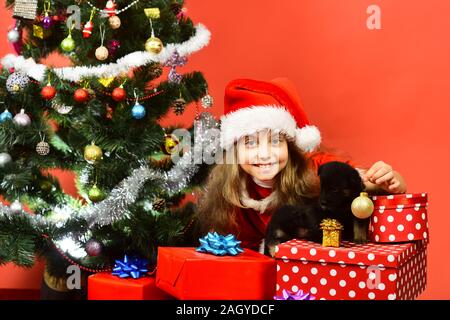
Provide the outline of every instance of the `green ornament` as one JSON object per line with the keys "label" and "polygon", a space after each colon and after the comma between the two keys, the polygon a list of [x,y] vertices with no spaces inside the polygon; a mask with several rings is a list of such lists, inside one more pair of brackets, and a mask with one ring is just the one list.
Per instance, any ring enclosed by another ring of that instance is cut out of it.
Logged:
{"label": "green ornament", "polygon": [[88,195],[89,199],[93,202],[98,202],[104,199],[105,197],[103,191],[95,185],[89,190]]}
{"label": "green ornament", "polygon": [[61,43],[61,46],[62,50],[66,52],[70,52],[74,50],[76,45],[75,42],[70,34],[69,35],[69,36],[64,39]]}

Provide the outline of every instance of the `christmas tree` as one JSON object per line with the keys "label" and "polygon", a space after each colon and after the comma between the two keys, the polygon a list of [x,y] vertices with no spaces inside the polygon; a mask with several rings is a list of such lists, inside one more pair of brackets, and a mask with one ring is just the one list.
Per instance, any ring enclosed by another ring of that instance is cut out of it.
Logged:
{"label": "christmas tree", "polygon": [[[151,265],[155,263],[158,246],[179,244],[192,222],[192,206],[179,207],[187,190],[204,179],[208,167],[193,161],[193,149],[180,148],[184,140],[172,133],[175,128],[162,128],[157,122],[173,108],[180,117],[187,105],[203,110],[211,106],[213,100],[208,94],[206,81],[200,71],[180,75],[176,68],[185,64],[188,56],[208,44],[210,33],[202,24],[194,25],[185,12],[182,0],[78,0],[6,0],[16,20],[15,27],[8,32],[8,39],[18,53],[5,56],[1,61],[3,67],[0,79],[0,139],[0,194],[9,204],[0,204],[0,263],[11,262],[20,266],[31,267],[37,255],[46,259],[48,272],[56,277],[66,275],[67,266],[74,264],[89,272],[112,269],[115,259],[122,259],[126,255],[147,259]],[[200,149],[208,142],[204,137],[208,130],[214,130],[217,124],[211,114],[205,110],[196,117],[195,124],[190,130]],[[63,192],[57,179],[48,172],[52,167],[76,172],[76,184],[79,197],[71,197]],[[71,67],[55,68],[41,64],[42,59],[56,52],[70,59]],[[165,67],[169,76],[162,76]]]}

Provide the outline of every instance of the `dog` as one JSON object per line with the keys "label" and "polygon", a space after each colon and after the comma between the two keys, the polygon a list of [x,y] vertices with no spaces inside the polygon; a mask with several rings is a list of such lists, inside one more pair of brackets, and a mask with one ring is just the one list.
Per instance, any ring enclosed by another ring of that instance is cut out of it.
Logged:
{"label": "dog", "polygon": [[359,219],[354,216],[351,210],[351,203],[365,188],[358,171],[346,163],[334,161],[321,165],[318,170],[318,175],[320,179],[320,194],[318,200],[310,204],[294,205],[284,206],[275,211],[266,229],[266,236],[264,242],[264,254],[274,257],[275,246],[281,243],[295,238],[299,239],[303,239],[320,243],[322,239],[322,231],[320,228],[320,224],[323,219],[329,218],[338,220],[344,227],[342,239],[359,243],[366,243],[369,219]]}

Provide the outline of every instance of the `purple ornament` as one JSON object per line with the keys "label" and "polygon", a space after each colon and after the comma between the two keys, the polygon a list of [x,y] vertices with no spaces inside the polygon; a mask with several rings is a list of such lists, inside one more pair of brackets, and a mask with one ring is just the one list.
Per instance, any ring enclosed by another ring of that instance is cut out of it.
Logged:
{"label": "purple ornament", "polygon": [[172,67],[169,73],[168,78],[169,82],[171,83],[175,83],[179,84],[180,83],[182,79],[182,75],[178,74],[175,67]]}
{"label": "purple ornament", "polygon": [[52,25],[52,21],[51,17],[47,14],[46,14],[42,21],[43,27],[45,29],[50,29]]}
{"label": "purple ornament", "polygon": [[178,52],[175,50],[174,52],[165,64],[166,66],[175,67],[180,66],[184,66],[187,62],[187,58],[185,57],[180,56]]}
{"label": "purple ornament", "polygon": [[101,243],[96,240],[92,239],[86,243],[85,248],[86,251],[89,256],[96,256],[100,255],[102,250],[102,246]]}
{"label": "purple ornament", "polygon": [[182,75],[181,75],[176,71],[176,67],[179,66],[184,66],[187,62],[187,58],[185,57],[180,56],[178,52],[175,50],[174,52],[164,65],[166,66],[170,66],[171,68],[168,77],[169,82],[174,83],[180,83],[182,79]]}
{"label": "purple ornament", "polygon": [[110,55],[115,55],[115,54],[120,47],[121,46],[120,41],[113,39],[109,41],[107,47]]}
{"label": "purple ornament", "polygon": [[297,291],[297,293],[294,293],[288,290],[284,289],[282,291],[282,295],[280,296],[274,296],[274,300],[315,300],[315,297],[313,296],[309,293],[305,293],[301,290]]}

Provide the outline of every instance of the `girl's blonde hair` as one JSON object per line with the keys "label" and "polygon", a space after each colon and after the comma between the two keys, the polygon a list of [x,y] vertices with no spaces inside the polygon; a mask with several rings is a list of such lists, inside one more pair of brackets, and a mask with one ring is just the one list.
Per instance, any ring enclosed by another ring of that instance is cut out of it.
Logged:
{"label": "girl's blonde hair", "polygon": [[[245,208],[240,199],[242,191],[242,183],[246,183],[249,179],[249,175],[240,168],[237,159],[237,148],[232,148],[234,155],[234,160],[232,164],[217,164],[212,170],[206,185],[206,189],[199,199],[199,206],[197,214],[197,231],[200,237],[213,230],[222,233],[232,233],[236,232],[237,225],[236,220],[236,213],[239,208]],[[288,153],[289,154],[286,166],[275,178],[274,188],[273,192],[277,192],[275,203],[271,204],[274,209],[286,204],[294,204],[303,203],[319,195],[319,182],[316,173],[310,169],[308,160],[303,152],[297,147],[293,141],[287,139]],[[227,152],[224,150],[223,159],[227,159]]]}

